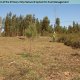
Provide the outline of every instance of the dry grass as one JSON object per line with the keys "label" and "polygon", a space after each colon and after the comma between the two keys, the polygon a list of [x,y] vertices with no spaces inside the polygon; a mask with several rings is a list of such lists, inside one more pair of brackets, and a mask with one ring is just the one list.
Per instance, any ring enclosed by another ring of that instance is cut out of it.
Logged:
{"label": "dry grass", "polygon": [[[51,39],[48,37],[39,37],[34,40],[30,42],[28,39],[22,40],[16,37],[1,37],[0,40],[0,80],[76,80],[80,79],[80,49],[73,49],[70,47],[66,46],[63,44],[62,43],[50,42]],[[30,45],[31,43],[31,47]]]}

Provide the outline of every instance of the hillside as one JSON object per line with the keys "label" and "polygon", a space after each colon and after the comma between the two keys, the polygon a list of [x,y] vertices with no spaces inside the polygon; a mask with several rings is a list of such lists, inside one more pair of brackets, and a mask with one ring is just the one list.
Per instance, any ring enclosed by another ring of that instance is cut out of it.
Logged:
{"label": "hillside", "polygon": [[0,37],[0,80],[80,80],[80,49],[73,49],[70,47],[64,45],[63,43],[51,42],[51,38],[47,37],[39,37],[32,41],[26,38],[25,40],[21,39],[20,39],[17,37]]}

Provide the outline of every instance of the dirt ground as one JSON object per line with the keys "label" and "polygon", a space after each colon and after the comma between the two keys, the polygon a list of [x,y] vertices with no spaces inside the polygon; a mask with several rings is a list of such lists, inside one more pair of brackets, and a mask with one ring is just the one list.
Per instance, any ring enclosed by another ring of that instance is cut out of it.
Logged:
{"label": "dirt ground", "polygon": [[47,37],[39,37],[33,40],[30,40],[26,38],[24,41],[24,39],[20,39],[17,37],[0,37],[0,80],[80,80],[80,49],[73,49],[70,47],[64,45],[63,43],[51,42],[51,38]]}

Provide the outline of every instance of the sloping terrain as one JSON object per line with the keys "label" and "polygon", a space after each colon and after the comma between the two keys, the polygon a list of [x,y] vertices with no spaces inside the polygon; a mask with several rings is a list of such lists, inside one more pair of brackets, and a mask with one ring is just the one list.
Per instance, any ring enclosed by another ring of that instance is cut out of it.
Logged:
{"label": "sloping terrain", "polygon": [[61,43],[51,42],[51,38],[45,37],[39,37],[34,40],[30,40],[26,38],[24,41],[24,39],[20,39],[17,37],[1,37],[0,40],[0,80],[80,80],[80,49],[72,49],[71,47],[65,46],[65,45]]}

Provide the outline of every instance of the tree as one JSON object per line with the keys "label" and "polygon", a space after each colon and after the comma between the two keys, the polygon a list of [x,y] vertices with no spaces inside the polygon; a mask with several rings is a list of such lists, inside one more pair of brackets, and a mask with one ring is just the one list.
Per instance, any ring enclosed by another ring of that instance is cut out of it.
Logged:
{"label": "tree", "polygon": [[39,35],[41,32],[41,28],[40,23],[37,17],[36,22],[36,28]]}
{"label": "tree", "polygon": [[41,34],[43,35],[44,31],[48,31],[48,26],[49,28],[50,21],[47,16],[43,18],[41,30]]}
{"label": "tree", "polygon": [[78,23],[76,23],[76,32],[78,33],[80,31],[80,27]]}
{"label": "tree", "polygon": [[60,18],[56,18],[55,25],[59,27],[60,25]]}
{"label": "tree", "polygon": [[17,30],[16,25],[16,15],[13,15],[12,17],[12,21],[11,32],[11,36],[16,36],[16,30],[17,32],[16,28]]}
{"label": "tree", "polygon": [[31,52],[31,47],[32,43],[31,45],[33,39],[37,36],[37,30],[35,24],[34,23],[30,25],[29,26],[25,31],[25,36],[29,38],[30,43],[30,47],[29,52]]}
{"label": "tree", "polygon": [[35,23],[36,22],[35,15],[33,13],[32,19],[32,23]]}
{"label": "tree", "polygon": [[75,23],[73,20],[73,28],[72,32],[74,32],[75,33],[80,31],[80,28],[78,23]]}
{"label": "tree", "polygon": [[54,28],[55,32],[60,33],[62,33],[62,26],[60,26],[60,18],[56,18],[55,24]]}
{"label": "tree", "polygon": [[64,26],[62,29],[63,34],[64,33],[67,33],[67,28]]}
{"label": "tree", "polygon": [[71,25],[69,25],[68,28],[68,33],[72,33],[72,29],[73,29]]}
{"label": "tree", "polygon": [[76,32],[76,25],[75,21],[73,21],[73,25],[72,32]]}
{"label": "tree", "polygon": [[51,33],[53,33],[54,29],[53,31],[53,26],[51,24],[48,28],[48,32]]}
{"label": "tree", "polygon": [[23,36],[23,16],[21,14],[19,17],[19,26],[18,24],[19,28],[18,26],[19,30],[19,36]]}
{"label": "tree", "polygon": [[26,25],[26,29],[31,23],[32,25],[33,20],[32,16],[33,15],[30,14],[26,15],[25,19]]}

